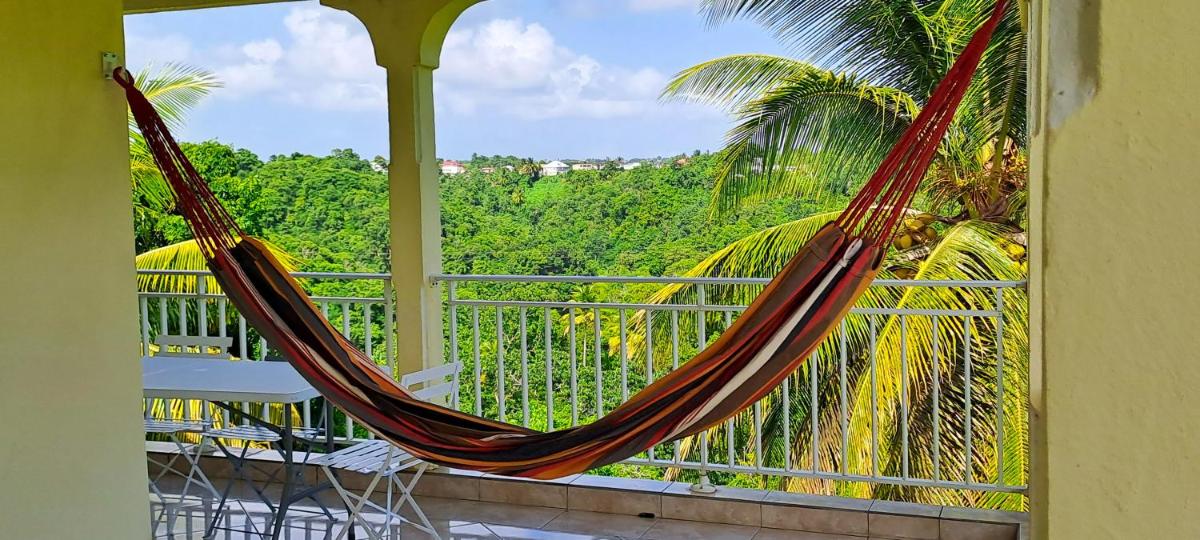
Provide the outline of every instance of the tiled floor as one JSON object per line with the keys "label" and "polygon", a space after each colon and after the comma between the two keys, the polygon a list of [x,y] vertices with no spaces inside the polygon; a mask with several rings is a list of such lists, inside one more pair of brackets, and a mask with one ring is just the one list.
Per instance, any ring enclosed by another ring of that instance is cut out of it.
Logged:
{"label": "tiled floor", "polygon": [[[418,501],[443,539],[530,540],[554,539],[573,540],[621,539],[674,540],[868,540],[863,538],[787,531],[763,528],[563,510],[551,508],[425,497],[418,497]],[[319,514],[318,506],[310,502],[290,513],[282,537],[291,540],[336,539],[342,532],[346,510],[324,496],[337,522]],[[264,531],[269,514],[266,505],[244,496],[231,505],[215,534],[214,539],[237,540],[262,538],[254,530]],[[155,539],[203,539],[207,520],[203,502],[196,500],[178,510],[173,529],[164,523],[158,524]],[[406,540],[424,540],[433,537],[406,524],[392,527],[395,538]],[[156,515],[161,513],[162,505],[151,501],[151,511]],[[363,529],[356,529],[356,538],[369,538]],[[371,518],[381,524],[382,516],[376,515]]]}

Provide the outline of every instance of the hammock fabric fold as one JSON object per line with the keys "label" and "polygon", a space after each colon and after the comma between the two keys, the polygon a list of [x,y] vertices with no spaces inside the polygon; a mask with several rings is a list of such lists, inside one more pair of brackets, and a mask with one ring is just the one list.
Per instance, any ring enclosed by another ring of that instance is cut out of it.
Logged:
{"label": "hammock fabric fold", "polygon": [[991,17],[979,28],[920,113],[847,209],[800,250],[728,330],[690,361],[654,382],[615,409],[590,424],[545,433],[482,418],[416,399],[332,327],[296,282],[260,242],[242,232],[170,136],[167,127],[124,69],[114,77],[125,89],[133,115],[175,197],[177,206],[190,226],[215,277],[239,311],[319,391],[349,415],[379,435],[422,459],[445,466],[516,476],[557,478],[623,460],[656,444],[694,435],[736,414],[763,397],[801,365],[837,325],[878,273],[883,253],[949,125],[995,29],[1004,14],[1007,0],[999,0]]}

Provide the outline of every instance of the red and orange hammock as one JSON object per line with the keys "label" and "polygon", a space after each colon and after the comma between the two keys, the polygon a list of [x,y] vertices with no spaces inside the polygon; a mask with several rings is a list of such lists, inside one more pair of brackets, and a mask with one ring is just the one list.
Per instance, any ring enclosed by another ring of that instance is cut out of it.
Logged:
{"label": "red and orange hammock", "polygon": [[334,329],[262,243],[241,231],[173,140],[161,118],[123,69],[115,77],[123,87],[136,121],[219,283],[249,322],[323,395],[373,432],[425,460],[446,466],[516,476],[556,478],[623,460],[656,444],[693,435],[719,423],[757,401],[793,372],[836,326],[878,273],[884,251],[933,157],[976,70],[992,34],[1003,15],[1008,0],[999,0],[994,13],[973,37],[917,117],[846,210],[799,251],[731,327],[689,362],[643,389],[619,407],[590,424],[545,433],[485,419],[416,399]]}

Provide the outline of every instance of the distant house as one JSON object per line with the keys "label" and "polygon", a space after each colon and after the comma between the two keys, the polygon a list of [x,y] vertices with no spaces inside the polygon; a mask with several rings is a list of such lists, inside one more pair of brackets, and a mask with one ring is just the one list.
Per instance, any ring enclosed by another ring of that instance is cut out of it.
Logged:
{"label": "distant house", "polygon": [[599,170],[599,166],[593,163],[587,162],[578,163],[571,165],[571,170],[580,171],[592,171]]}
{"label": "distant house", "polygon": [[480,171],[485,174],[491,174],[495,172],[497,168],[493,167],[487,166],[486,167],[482,167],[481,166]]}
{"label": "distant house", "polygon": [[543,176],[554,176],[565,173],[571,169],[570,166],[560,161],[555,160],[542,165],[541,170]]}
{"label": "distant house", "polygon": [[441,165],[441,173],[447,175],[456,175],[465,173],[467,169],[464,165],[457,161],[453,160],[444,160]]}
{"label": "distant house", "polygon": [[638,168],[642,166],[642,162],[630,162],[622,165],[622,170],[630,170]]}
{"label": "distant house", "polygon": [[512,165],[504,165],[503,168],[508,171],[512,172],[516,170],[516,167]]}

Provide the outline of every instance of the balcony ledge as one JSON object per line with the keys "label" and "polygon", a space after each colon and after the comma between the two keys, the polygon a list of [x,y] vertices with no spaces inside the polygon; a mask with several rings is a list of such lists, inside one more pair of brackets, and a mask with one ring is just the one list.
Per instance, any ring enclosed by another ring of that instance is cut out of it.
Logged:
{"label": "balcony ledge", "polygon": [[[582,474],[548,481],[506,477],[470,471],[439,469],[425,474],[414,492],[418,496],[658,518],[839,535],[850,537],[895,538],[910,540],[1012,540],[1028,538],[1028,514],[878,500],[860,499],[719,486],[715,494],[698,494],[690,491],[688,483],[598,476]],[[218,454],[208,454],[201,460],[205,472],[214,478],[226,478],[230,473],[229,463]],[[277,451],[261,450],[249,456],[265,474],[283,462]],[[146,442],[147,451],[156,454],[171,454],[176,450],[171,443]],[[348,487],[362,489],[370,479],[365,475],[351,475],[343,479]],[[304,473],[314,479],[319,473],[314,466]]]}

